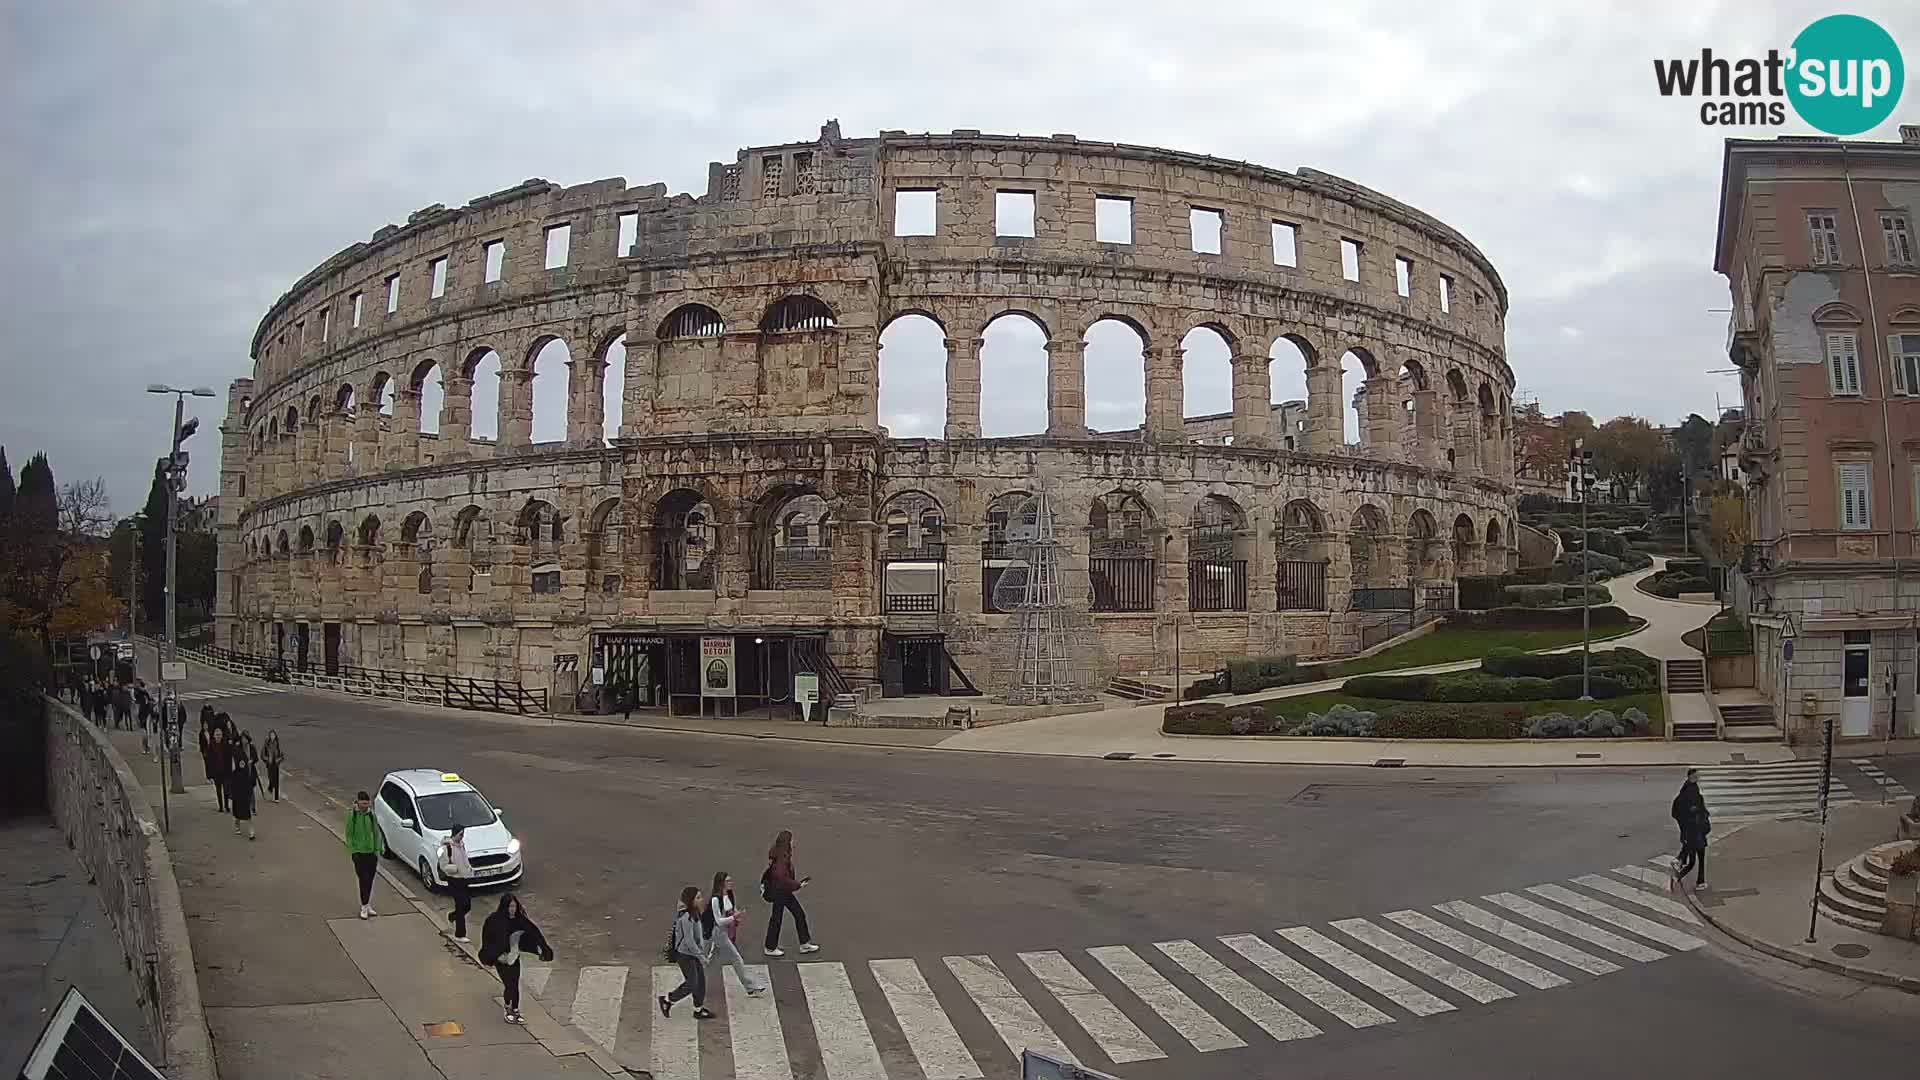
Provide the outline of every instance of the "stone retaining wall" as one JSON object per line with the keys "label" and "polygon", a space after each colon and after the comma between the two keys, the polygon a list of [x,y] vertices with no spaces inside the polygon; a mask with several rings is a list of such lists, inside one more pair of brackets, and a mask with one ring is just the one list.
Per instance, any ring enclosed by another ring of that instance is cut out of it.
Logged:
{"label": "stone retaining wall", "polygon": [[93,881],[126,957],[138,1000],[159,1053],[158,1063],[170,1080],[218,1080],[202,1007],[184,911],[160,824],[130,767],[100,730],[62,702],[49,702],[46,758],[49,805],[56,823]]}

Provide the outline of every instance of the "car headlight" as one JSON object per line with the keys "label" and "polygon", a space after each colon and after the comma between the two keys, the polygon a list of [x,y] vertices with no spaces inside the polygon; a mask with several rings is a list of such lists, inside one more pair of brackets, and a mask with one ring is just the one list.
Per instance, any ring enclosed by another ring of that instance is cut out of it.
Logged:
{"label": "car headlight", "polygon": [[509,840],[506,847],[507,853],[511,856],[519,853],[522,846],[520,840],[516,837]]}

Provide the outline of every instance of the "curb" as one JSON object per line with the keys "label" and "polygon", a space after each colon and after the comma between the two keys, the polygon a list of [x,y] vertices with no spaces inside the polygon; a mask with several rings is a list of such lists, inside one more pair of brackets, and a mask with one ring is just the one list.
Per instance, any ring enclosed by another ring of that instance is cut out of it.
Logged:
{"label": "curb", "polygon": [[1884,986],[1920,996],[1920,977],[1898,975],[1875,968],[1829,959],[1765,940],[1725,923],[1699,904],[1692,890],[1680,889],[1679,893],[1690,909],[1706,923],[1728,937],[1751,949],[1805,968],[1821,970],[1870,984]]}
{"label": "curb", "polygon": [[[564,1030],[564,1026],[547,1013],[536,995],[523,994],[523,1011],[536,1014],[533,1020],[524,1025],[540,1045],[556,1058],[584,1055],[610,1077],[625,1077],[631,1075],[625,1067],[618,1064],[607,1051],[583,1037],[577,1038],[572,1046],[536,1033],[535,1029],[549,1026]],[[423,899],[386,864],[383,858],[376,867],[382,878],[402,896],[415,911],[437,926],[445,920],[445,912]],[[456,951],[476,969],[497,983],[498,976],[490,967],[479,960],[477,946],[455,942],[449,934],[436,933],[442,945]],[[344,844],[345,838],[341,830],[303,802],[287,798],[283,801]],[[283,788],[294,783],[327,805],[338,805],[338,801],[299,778],[293,770],[283,770]],[[478,921],[485,922],[483,913]]]}

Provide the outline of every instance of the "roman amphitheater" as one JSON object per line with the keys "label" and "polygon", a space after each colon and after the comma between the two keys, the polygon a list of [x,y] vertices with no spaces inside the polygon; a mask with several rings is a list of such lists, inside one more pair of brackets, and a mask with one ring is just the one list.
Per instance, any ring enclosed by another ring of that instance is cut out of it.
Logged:
{"label": "roman amphitheater", "polygon": [[[845,138],[831,122],[812,141],[748,149],[711,167],[700,197],[612,179],[566,188],[535,179],[453,209],[434,205],[343,250],[303,277],[265,314],[252,341],[253,377],[232,382],[223,429],[217,645],[302,667],[439,673],[543,687],[563,712],[606,683],[632,688],[639,708],[706,709],[702,651],[733,644],[736,710],[789,699],[794,671],[814,670],[834,689],[876,684],[888,695],[996,690],[1010,677],[995,648],[1009,631],[993,584],[1017,563],[1021,516],[1044,491],[1061,546],[1059,583],[1102,676],[1163,673],[1207,667],[1233,655],[1353,653],[1448,605],[1455,575],[1506,568],[1512,534],[1511,373],[1503,345],[1506,290],[1488,259],[1452,227],[1387,196],[1310,168],[1291,172],[1146,146],[961,132]],[[888,383],[932,387],[912,430],[889,430]],[[1190,407],[1199,356],[1231,390],[1231,411]],[[1132,424],[1090,426],[1090,391],[1138,402]],[[1089,371],[1092,340],[1123,340],[1125,378]],[[1033,419],[1026,433],[997,430],[991,417],[1012,407]],[[928,347],[882,349],[911,323]],[[1304,373],[1305,397],[1274,398]]]}

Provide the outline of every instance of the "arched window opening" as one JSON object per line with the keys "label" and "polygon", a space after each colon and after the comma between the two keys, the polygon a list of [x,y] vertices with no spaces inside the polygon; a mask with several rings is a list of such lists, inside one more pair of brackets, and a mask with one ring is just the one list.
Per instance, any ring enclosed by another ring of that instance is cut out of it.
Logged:
{"label": "arched window opening", "polygon": [[603,443],[610,446],[613,439],[619,436],[624,417],[624,392],[627,356],[625,334],[620,334],[609,343],[604,354],[605,364],[601,379],[601,415]]}
{"label": "arched window opening", "polygon": [[495,539],[491,520],[480,507],[469,505],[460,512],[455,521],[453,545],[455,549],[466,552],[470,565],[475,573],[490,573]]}
{"label": "arched window opening", "polygon": [[784,488],[769,494],[754,519],[751,588],[787,590],[831,588],[832,517],[827,502],[814,491],[804,488]]}
{"label": "arched window opening", "polygon": [[622,499],[612,498],[602,502],[590,515],[587,548],[588,591],[616,596],[621,590],[621,567],[626,542]]}
{"label": "arched window opening", "polygon": [[1361,446],[1370,440],[1364,426],[1366,381],[1369,377],[1368,360],[1361,354],[1350,350],[1342,354],[1339,362],[1340,378],[1340,400],[1342,404],[1342,428],[1344,445],[1352,448]]}
{"label": "arched window opening", "polygon": [[280,556],[285,557],[290,554],[290,550],[289,537],[287,531],[283,529],[278,533],[276,550]]}
{"label": "arched window opening", "polygon": [[1390,590],[1389,564],[1384,545],[1388,530],[1384,513],[1371,504],[1364,504],[1356,510],[1349,526],[1348,538],[1352,586],[1354,593],[1354,609],[1380,608],[1388,598],[1372,594],[1380,590]]}
{"label": "arched window opening", "polygon": [[1038,434],[1047,430],[1049,359],[1046,349],[1048,334],[1042,323],[1023,313],[1006,313],[991,320],[983,330],[980,357],[981,382],[980,408],[981,430],[983,437],[1007,437]]}
{"label": "arched window opening", "polygon": [[881,573],[883,612],[890,615],[935,614],[943,610],[945,589],[945,548],[942,536],[944,514],[938,502],[924,492],[904,492],[887,500],[880,515],[884,530]]}
{"label": "arched window opening", "polygon": [[1107,317],[1093,322],[1084,336],[1084,390],[1087,426],[1092,434],[1138,438],[1143,437],[1145,421],[1145,355],[1146,339],[1137,327],[1122,319]]}
{"label": "arched window opening", "polygon": [[469,439],[493,441],[498,438],[501,383],[500,377],[501,361],[497,352],[488,348],[471,364],[469,377],[471,381],[470,400]]}
{"label": "arched window opening", "polygon": [[433,573],[431,565],[423,565],[417,576],[417,594],[422,595],[431,595],[433,590]]}
{"label": "arched window opening", "polygon": [[559,594],[561,585],[561,572],[559,564],[550,562],[531,567],[530,575],[531,593],[543,595]]}
{"label": "arched window opening", "polygon": [[761,322],[761,330],[765,333],[783,333],[817,331],[831,329],[835,326],[835,317],[830,307],[818,298],[801,293],[782,298],[768,308]]}
{"label": "arched window opening", "polygon": [[369,515],[361,524],[358,534],[360,547],[372,549],[380,543],[381,525],[379,518],[374,515]]}
{"label": "arched window opening", "polygon": [[1159,532],[1150,509],[1137,492],[1114,491],[1095,499],[1089,511],[1090,550],[1089,571],[1092,610],[1106,612],[1141,612],[1154,610]]}
{"label": "arched window opening", "polygon": [[1277,605],[1279,610],[1330,611],[1327,592],[1327,573],[1331,555],[1331,540],[1324,515],[1312,503],[1305,500],[1293,500],[1283,507],[1275,534],[1277,563],[1276,578]]}
{"label": "arched window opening", "polygon": [[687,590],[710,591],[715,588],[715,564],[719,556],[714,544],[715,535],[713,510],[696,490],[678,489],[659,500],[655,513],[654,587],[661,590]]}
{"label": "arched window opening", "polygon": [[1190,520],[1187,532],[1189,607],[1192,611],[1245,611],[1248,607],[1246,532],[1245,515],[1235,503],[1225,497],[1211,495],[1200,500]]}
{"label": "arched window opening", "polygon": [[1424,509],[1416,509],[1409,518],[1406,545],[1406,561],[1409,579],[1417,588],[1421,583],[1435,580],[1440,576],[1438,558],[1437,523],[1430,512]]}
{"label": "arched window opening", "polygon": [[556,555],[563,540],[563,518],[551,504],[541,500],[531,500],[524,507],[516,524],[516,543],[530,548],[536,560]]}
{"label": "arched window opening", "polygon": [[1025,584],[1031,567],[1022,557],[1019,541],[1032,535],[1038,521],[1037,504],[1033,496],[1025,492],[1015,491],[1001,494],[989,502],[986,513],[986,527],[982,547],[982,611],[990,614],[1010,610],[997,605],[996,596]]}
{"label": "arched window opening", "polygon": [[662,341],[689,338],[717,338],[724,333],[724,323],[718,312],[702,304],[685,304],[672,311],[662,323],[658,336]]}
{"label": "arched window opening", "polygon": [[440,431],[441,416],[444,406],[444,389],[441,371],[438,364],[429,361],[419,367],[413,377],[412,388],[419,396],[419,430],[420,434],[437,436]]}
{"label": "arched window opening", "polygon": [[1311,357],[1302,340],[1283,336],[1274,341],[1269,350],[1268,370],[1270,387],[1269,401],[1273,425],[1272,438],[1275,449],[1294,451],[1307,451],[1305,435],[1309,404],[1307,372]]}
{"label": "arched window opening", "polygon": [[1232,350],[1226,338],[1214,327],[1202,326],[1189,330],[1181,342],[1182,354],[1183,414],[1187,442],[1218,442],[1220,436],[1232,431],[1233,394]]}
{"label": "arched window opening", "polygon": [[303,525],[299,533],[299,554],[304,555],[311,555],[315,548],[315,535],[311,526]]}
{"label": "arched window opening", "polygon": [[878,407],[879,422],[893,438],[943,438],[946,424],[946,334],[939,324],[929,317],[917,313],[903,315],[891,321],[880,335]]}
{"label": "arched window opening", "polygon": [[564,442],[568,434],[568,407],[571,353],[564,341],[554,338],[542,345],[534,355],[531,365],[532,376],[529,390],[531,398],[531,442],[536,443]]}
{"label": "arched window opening", "polygon": [[335,414],[348,421],[352,421],[357,417],[355,388],[349,383],[339,387],[335,394],[334,407]]}
{"label": "arched window opening", "polygon": [[1464,513],[1456,517],[1452,531],[1452,551],[1455,577],[1479,573],[1477,545],[1479,535],[1470,517]]}
{"label": "arched window opening", "polygon": [[344,528],[337,520],[328,522],[325,532],[326,555],[329,563],[337,566],[340,562],[344,547]]}

